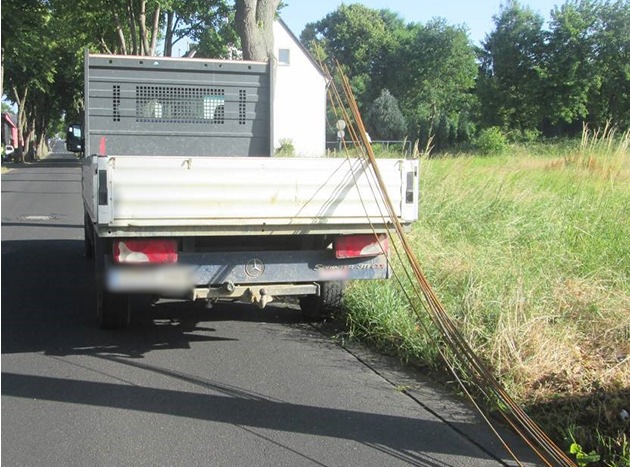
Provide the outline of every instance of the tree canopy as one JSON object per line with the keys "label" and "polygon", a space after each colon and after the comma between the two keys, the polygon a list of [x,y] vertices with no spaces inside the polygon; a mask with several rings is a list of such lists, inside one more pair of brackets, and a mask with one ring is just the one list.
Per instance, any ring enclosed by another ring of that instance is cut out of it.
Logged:
{"label": "tree canopy", "polygon": [[[398,128],[405,121],[404,130],[383,133],[434,142],[439,148],[467,141],[483,128],[495,127],[516,138],[537,133],[548,136],[576,134],[584,122],[597,127],[610,123],[625,129],[630,126],[630,0],[568,0],[553,9],[547,24],[539,14],[515,0],[507,0],[493,18],[493,27],[479,47],[472,45],[465,26],[449,24],[440,17],[424,23],[407,23],[399,15],[386,9],[376,10],[357,3],[341,5],[320,19],[307,24],[300,38],[308,48],[317,49],[330,67],[339,63],[347,74],[363,113],[384,117],[395,104],[403,118],[396,118]],[[246,59],[267,60],[272,50],[271,22],[283,4],[280,0],[69,0],[5,0],[2,5],[2,91],[18,108],[18,125],[27,149],[33,135],[37,135],[36,145],[41,146],[48,130],[61,118],[77,119],[81,105],[83,48],[102,53],[171,56],[184,38],[191,42],[197,57],[232,57],[238,48]]]}
{"label": "tree canopy", "polygon": [[484,126],[499,126],[505,130],[518,132],[537,131],[550,136],[561,134],[573,134],[581,129],[583,122],[599,127],[609,122],[624,129],[630,125],[629,111],[630,97],[630,2],[626,0],[609,1],[589,0],[569,0],[552,11],[548,29],[544,29],[543,18],[514,0],[509,0],[494,19],[495,29],[487,36],[479,52],[480,70],[477,95],[482,109],[480,123]]}

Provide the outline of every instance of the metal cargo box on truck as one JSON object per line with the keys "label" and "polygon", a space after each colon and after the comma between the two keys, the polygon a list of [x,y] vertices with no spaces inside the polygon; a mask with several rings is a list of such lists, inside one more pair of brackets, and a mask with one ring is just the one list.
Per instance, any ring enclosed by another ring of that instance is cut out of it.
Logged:
{"label": "metal cargo box on truck", "polygon": [[[206,300],[210,304],[219,299],[249,301],[263,307],[277,296],[298,296],[304,315],[318,317],[339,305],[345,280],[389,278],[386,233],[391,222],[375,183],[373,169],[362,160],[337,158],[272,158],[272,113],[282,109],[271,109],[274,69],[268,63],[87,55],[86,62],[84,129],[86,154],[83,166],[86,254],[95,258],[97,313],[101,327],[118,328],[128,324],[133,294]],[[388,159],[377,161],[400,222],[407,225],[418,217],[418,161]]]}

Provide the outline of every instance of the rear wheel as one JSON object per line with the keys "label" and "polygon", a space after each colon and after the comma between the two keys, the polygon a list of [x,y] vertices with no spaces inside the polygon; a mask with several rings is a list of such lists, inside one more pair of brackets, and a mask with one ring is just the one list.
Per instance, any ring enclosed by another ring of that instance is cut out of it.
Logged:
{"label": "rear wheel", "polygon": [[345,286],[345,282],[322,282],[320,285],[320,296],[312,295],[299,298],[300,307],[304,318],[308,320],[320,320],[330,316],[342,309],[343,293]]}
{"label": "rear wheel", "polygon": [[129,325],[131,316],[131,309],[129,296],[122,294],[116,294],[109,292],[100,286],[97,291],[97,318],[98,324],[101,329],[124,329]]}

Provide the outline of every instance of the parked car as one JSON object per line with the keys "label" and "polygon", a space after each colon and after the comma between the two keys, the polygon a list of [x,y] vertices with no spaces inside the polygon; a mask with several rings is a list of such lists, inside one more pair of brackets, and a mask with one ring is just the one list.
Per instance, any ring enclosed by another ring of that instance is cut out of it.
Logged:
{"label": "parked car", "polygon": [[12,161],[15,153],[15,151],[14,147],[10,145],[7,145],[2,147],[2,161],[4,162],[8,161]]}

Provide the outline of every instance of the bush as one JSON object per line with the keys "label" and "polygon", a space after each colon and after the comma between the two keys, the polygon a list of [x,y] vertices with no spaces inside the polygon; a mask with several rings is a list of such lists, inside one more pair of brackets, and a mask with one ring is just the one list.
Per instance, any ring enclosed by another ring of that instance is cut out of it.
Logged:
{"label": "bush", "polygon": [[508,142],[506,137],[498,127],[492,127],[481,130],[474,142],[475,149],[482,155],[494,155],[503,153],[508,148]]}
{"label": "bush", "polygon": [[280,139],[280,145],[275,152],[275,156],[280,157],[291,157],[295,156],[295,148],[291,139]]}

